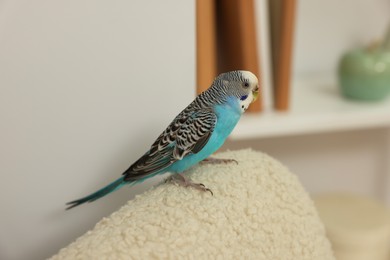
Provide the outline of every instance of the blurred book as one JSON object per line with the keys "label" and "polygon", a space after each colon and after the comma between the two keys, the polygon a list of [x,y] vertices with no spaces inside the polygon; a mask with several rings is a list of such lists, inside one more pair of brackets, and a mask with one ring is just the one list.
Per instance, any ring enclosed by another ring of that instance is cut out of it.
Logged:
{"label": "blurred book", "polygon": [[290,98],[292,54],[292,49],[294,29],[294,25],[296,4],[296,0],[290,0],[286,1],[280,0],[270,0],[269,5],[272,51],[272,64],[274,91],[274,105],[277,110],[288,110]]}

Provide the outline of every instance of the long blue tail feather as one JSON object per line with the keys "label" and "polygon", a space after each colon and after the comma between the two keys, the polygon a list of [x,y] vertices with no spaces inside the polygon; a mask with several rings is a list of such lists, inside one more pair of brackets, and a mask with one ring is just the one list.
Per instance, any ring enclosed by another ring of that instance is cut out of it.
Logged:
{"label": "long blue tail feather", "polygon": [[124,181],[124,176],[97,191],[89,195],[79,199],[66,203],[66,205],[70,205],[65,209],[68,210],[79,205],[83,204],[87,202],[92,202],[100,198],[105,196],[110,193],[120,188],[127,183],[129,183]]}

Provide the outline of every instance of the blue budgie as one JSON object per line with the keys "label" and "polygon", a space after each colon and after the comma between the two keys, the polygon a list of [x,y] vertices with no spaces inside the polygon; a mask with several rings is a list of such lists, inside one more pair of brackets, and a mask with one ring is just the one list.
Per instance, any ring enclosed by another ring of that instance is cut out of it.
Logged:
{"label": "blue budgie", "polygon": [[118,189],[127,184],[136,184],[159,174],[168,172],[173,174],[169,179],[173,182],[186,187],[192,187],[202,191],[212,191],[200,183],[194,183],[188,178],[181,174],[191,167],[202,161],[214,163],[223,162],[230,162],[235,160],[207,158],[222,146],[226,139],[238,122],[241,116],[248,108],[251,103],[257,98],[259,90],[257,77],[249,71],[231,71],[220,75],[215,78],[210,88],[202,93],[177,116],[155,141],[147,152],[127,169],[120,178],[99,190],[85,197],[67,203],[69,209],[84,203],[94,201]]}

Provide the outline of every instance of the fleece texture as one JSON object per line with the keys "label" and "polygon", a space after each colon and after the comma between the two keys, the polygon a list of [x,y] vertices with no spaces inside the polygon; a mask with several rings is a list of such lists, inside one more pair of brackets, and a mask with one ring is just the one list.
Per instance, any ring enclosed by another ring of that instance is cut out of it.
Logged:
{"label": "fleece texture", "polygon": [[201,164],[188,172],[188,176],[195,182],[201,182],[213,191],[214,195],[191,188],[186,188],[170,183],[163,183],[136,197],[110,216],[101,220],[94,228],[63,249],[56,255],[52,257],[53,260],[66,259],[268,259],[326,260],[334,259],[330,244],[325,235],[325,231],[311,199],[294,174],[277,161],[265,154],[249,150],[231,151],[218,154],[214,157],[235,159],[239,162],[219,165]]}

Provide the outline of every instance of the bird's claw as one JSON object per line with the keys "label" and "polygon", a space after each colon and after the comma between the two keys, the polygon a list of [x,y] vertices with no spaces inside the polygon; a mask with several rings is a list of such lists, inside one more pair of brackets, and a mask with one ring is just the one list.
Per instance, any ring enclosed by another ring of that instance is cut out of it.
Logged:
{"label": "bird's claw", "polygon": [[192,187],[200,191],[207,192],[205,191],[210,192],[210,193],[213,197],[213,191],[212,193],[211,189],[207,188],[204,184],[200,183],[189,183],[188,182],[187,187]]}
{"label": "bird's claw", "polygon": [[224,164],[233,163],[233,162],[237,164],[238,166],[238,161],[234,159],[225,159],[209,157],[209,158],[204,159],[201,163],[216,164]]}
{"label": "bird's claw", "polygon": [[233,159],[225,159],[226,161],[226,163],[233,163],[233,162],[237,164],[238,165],[239,164],[237,160]]}
{"label": "bird's claw", "polygon": [[210,192],[213,197],[213,192],[203,184],[201,183],[195,183],[193,182],[188,178],[183,175],[179,174],[175,174],[177,175],[173,175],[165,180],[165,183],[169,181],[170,181],[181,186],[188,187],[192,187],[198,190],[206,192],[204,191],[206,191]]}
{"label": "bird's claw", "polygon": [[207,188],[204,184],[200,183],[194,183],[195,186],[196,184],[200,186],[200,187],[196,189],[203,191],[207,191],[210,192],[213,197],[213,191],[212,193],[211,189]]}
{"label": "bird's claw", "polygon": [[213,197],[213,193],[211,189],[207,188],[206,188],[205,192],[206,191],[210,192]]}

